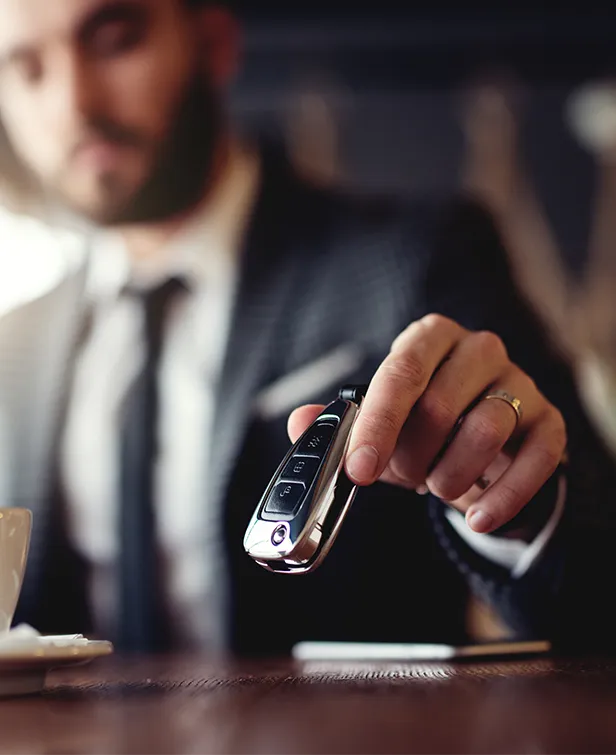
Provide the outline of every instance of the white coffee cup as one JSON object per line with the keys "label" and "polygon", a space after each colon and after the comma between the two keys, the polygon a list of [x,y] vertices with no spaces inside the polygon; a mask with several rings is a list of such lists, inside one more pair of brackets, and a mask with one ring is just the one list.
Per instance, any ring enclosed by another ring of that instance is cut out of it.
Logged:
{"label": "white coffee cup", "polygon": [[0,636],[9,630],[17,604],[24,577],[31,532],[32,515],[29,510],[17,508],[0,508]]}

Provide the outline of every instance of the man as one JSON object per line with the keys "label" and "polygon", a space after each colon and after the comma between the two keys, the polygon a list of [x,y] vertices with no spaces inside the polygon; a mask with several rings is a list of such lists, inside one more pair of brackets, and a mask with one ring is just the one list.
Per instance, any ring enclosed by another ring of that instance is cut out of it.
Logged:
{"label": "man", "polygon": [[[233,137],[221,102],[237,60],[237,27],[230,13],[209,4],[172,0],[0,0],[0,111],[10,156],[23,181],[41,188],[40,201],[105,227],[92,244],[88,263],[51,292],[3,318],[0,335],[0,397],[5,447],[6,504],[32,507],[36,523],[19,616],[45,631],[94,631],[114,638],[126,652],[189,646],[245,652],[285,652],[299,639],[466,641],[464,610],[470,589],[495,605],[515,636],[580,637],[589,540],[584,510],[602,512],[602,491],[592,490],[594,508],[557,469],[566,447],[564,413],[569,424],[571,465],[601,452],[584,421],[567,372],[544,344],[531,317],[513,291],[494,229],[479,208],[463,205],[444,222],[434,208],[359,201],[303,183],[274,148],[250,149]],[[289,435],[294,439],[343,383],[371,380],[346,461],[348,474],[363,488],[327,562],[312,576],[289,580],[266,573],[242,552],[242,534],[265,485],[288,446],[286,424],[290,410]]]}

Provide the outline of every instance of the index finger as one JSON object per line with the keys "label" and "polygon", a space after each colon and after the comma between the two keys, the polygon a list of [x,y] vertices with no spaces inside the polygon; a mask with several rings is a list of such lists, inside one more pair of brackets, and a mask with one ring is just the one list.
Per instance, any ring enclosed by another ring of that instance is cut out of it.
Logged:
{"label": "index finger", "polygon": [[376,371],[363,401],[361,409],[350,439],[346,462],[346,472],[356,484],[366,485],[374,482],[384,471],[394,450],[401,430],[412,408],[427,386],[433,374],[462,337],[464,329],[452,320],[439,315],[427,315],[409,326],[394,342],[389,354]]}

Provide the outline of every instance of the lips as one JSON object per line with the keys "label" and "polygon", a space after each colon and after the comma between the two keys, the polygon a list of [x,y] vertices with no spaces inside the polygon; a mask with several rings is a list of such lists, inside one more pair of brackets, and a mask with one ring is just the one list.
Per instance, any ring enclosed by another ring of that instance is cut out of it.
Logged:
{"label": "lips", "polygon": [[118,167],[122,160],[126,149],[116,143],[104,140],[92,140],[79,147],[74,156],[74,163],[82,167],[86,167],[97,172],[113,169]]}

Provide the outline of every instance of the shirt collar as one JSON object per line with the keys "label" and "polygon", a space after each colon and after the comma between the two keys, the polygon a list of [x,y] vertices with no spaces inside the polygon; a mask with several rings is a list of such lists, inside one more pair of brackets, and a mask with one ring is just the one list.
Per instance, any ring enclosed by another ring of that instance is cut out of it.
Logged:
{"label": "shirt collar", "polygon": [[128,257],[123,239],[117,231],[107,230],[97,233],[93,242],[87,288],[89,298],[93,301],[109,300],[117,297],[122,289],[128,284],[139,287],[153,286],[169,276],[182,276],[192,289],[215,285],[216,281],[232,274],[236,266],[243,236],[257,192],[260,170],[258,153],[233,141],[225,168],[204,205],[171,240],[166,254],[153,261],[145,259],[136,264]]}

